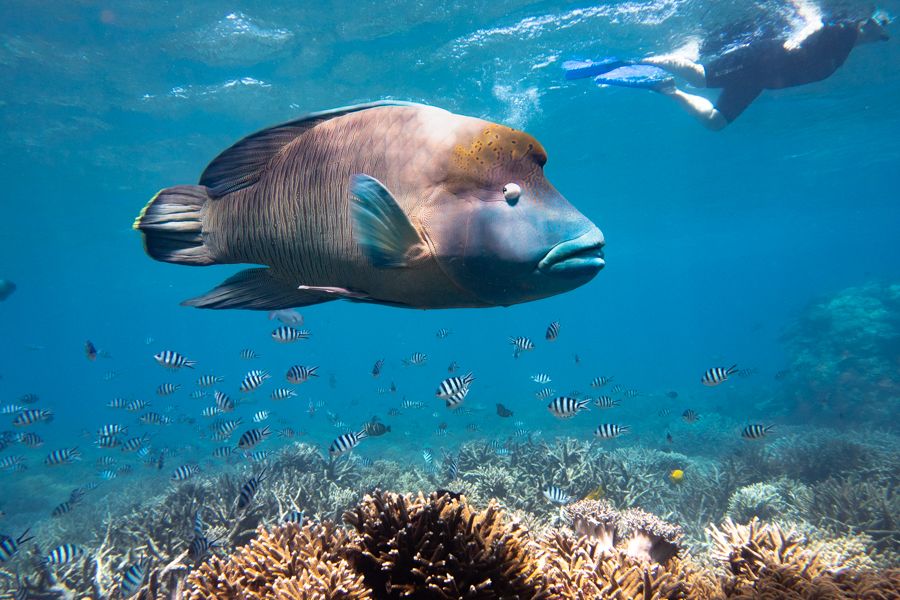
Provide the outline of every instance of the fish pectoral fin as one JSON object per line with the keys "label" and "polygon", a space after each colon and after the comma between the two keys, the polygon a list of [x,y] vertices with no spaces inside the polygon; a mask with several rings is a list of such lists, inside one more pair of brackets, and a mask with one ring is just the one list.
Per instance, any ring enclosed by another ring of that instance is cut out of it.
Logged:
{"label": "fish pectoral fin", "polygon": [[293,285],[272,276],[270,269],[264,268],[255,268],[241,271],[226,280],[220,285],[201,296],[184,301],[181,305],[212,309],[229,309],[236,308],[268,311],[311,305],[338,299],[319,292],[314,292],[298,289]]}
{"label": "fish pectoral fin", "polygon": [[382,183],[370,176],[358,173],[351,178],[351,211],[356,239],[368,255],[374,266],[381,268],[394,268],[407,267],[427,254],[424,241],[403,210],[390,192]]}
{"label": "fish pectoral fin", "polygon": [[329,286],[313,286],[301,285],[296,288],[304,292],[319,294],[324,297],[324,300],[335,299],[344,299],[362,301],[368,300],[371,297],[366,293],[350,290],[346,288]]}

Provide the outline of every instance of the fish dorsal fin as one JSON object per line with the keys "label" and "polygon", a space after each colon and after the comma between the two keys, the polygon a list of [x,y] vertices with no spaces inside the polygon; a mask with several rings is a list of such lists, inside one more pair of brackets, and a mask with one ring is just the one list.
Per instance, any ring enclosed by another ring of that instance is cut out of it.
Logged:
{"label": "fish dorsal fin", "polygon": [[348,114],[374,108],[389,106],[416,106],[412,103],[387,100],[349,106],[309,114],[294,120],[259,131],[242,139],[220,154],[207,166],[200,178],[200,185],[208,187],[212,198],[218,198],[256,183],[274,158],[292,141],[322,122]]}

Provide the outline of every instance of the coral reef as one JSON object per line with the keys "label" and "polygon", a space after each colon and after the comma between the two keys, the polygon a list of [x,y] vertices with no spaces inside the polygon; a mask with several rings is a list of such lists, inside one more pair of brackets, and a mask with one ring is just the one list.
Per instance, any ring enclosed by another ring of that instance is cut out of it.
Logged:
{"label": "coral reef", "polygon": [[785,479],[766,482],[760,482],[738,488],[729,499],[726,514],[732,520],[743,523],[758,518],[764,521],[798,519],[808,511],[811,493],[808,487],[798,481]]}
{"label": "coral reef", "polygon": [[900,284],[873,283],[864,286],[848,288],[809,306],[785,336],[790,365],[790,396],[793,401],[793,412],[806,422],[831,420],[835,417],[871,422],[882,421],[896,415],[900,396],[900,380],[895,376],[900,362]]}

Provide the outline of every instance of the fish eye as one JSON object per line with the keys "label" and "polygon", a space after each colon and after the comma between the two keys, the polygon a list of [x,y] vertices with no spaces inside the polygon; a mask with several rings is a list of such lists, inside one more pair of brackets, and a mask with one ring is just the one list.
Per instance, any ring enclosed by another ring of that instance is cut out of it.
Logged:
{"label": "fish eye", "polygon": [[508,202],[513,203],[518,200],[521,194],[521,189],[519,185],[514,183],[507,183],[502,189],[503,194],[505,198]]}

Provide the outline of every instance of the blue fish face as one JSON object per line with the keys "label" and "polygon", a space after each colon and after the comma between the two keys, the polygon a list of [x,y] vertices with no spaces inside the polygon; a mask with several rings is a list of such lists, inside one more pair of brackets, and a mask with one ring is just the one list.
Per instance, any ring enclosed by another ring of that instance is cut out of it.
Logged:
{"label": "blue fish face", "polygon": [[512,178],[504,184],[490,183],[490,187],[471,188],[447,193],[441,201],[435,217],[428,220],[425,228],[440,265],[455,284],[489,305],[509,305],[543,298],[572,290],[590,281],[605,265],[602,248],[605,242],[602,232],[562,196],[544,177],[539,168],[524,177]]}

